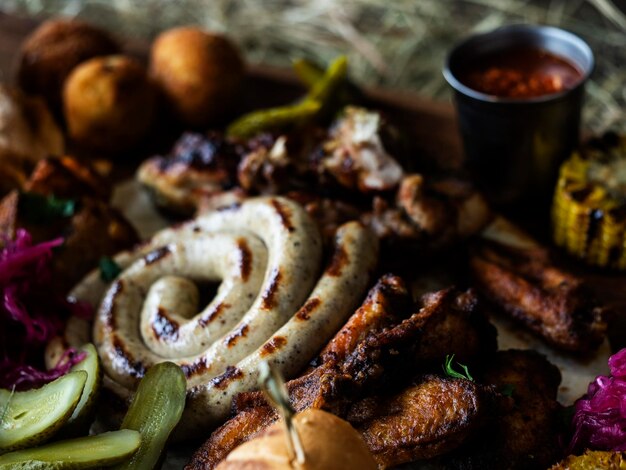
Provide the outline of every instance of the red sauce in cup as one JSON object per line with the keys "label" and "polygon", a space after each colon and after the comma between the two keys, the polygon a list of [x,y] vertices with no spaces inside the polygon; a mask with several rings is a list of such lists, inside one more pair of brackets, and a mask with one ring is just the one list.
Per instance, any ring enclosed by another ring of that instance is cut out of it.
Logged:
{"label": "red sauce in cup", "polygon": [[458,75],[461,82],[472,89],[483,93],[500,97],[515,98],[529,98],[558,93],[564,90],[571,89],[582,79],[583,73],[578,67],[569,61],[559,56],[539,48],[529,47],[517,47],[489,54],[470,64]]}

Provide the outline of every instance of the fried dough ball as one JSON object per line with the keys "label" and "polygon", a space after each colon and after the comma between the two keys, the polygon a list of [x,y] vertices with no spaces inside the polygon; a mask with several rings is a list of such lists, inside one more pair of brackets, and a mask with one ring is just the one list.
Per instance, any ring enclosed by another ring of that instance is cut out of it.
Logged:
{"label": "fried dough ball", "polygon": [[57,116],[61,116],[62,106],[62,87],[67,77],[78,64],[93,57],[117,53],[120,49],[118,45],[108,33],[96,27],[78,20],[58,19],[44,22],[23,42],[19,55],[17,70],[17,83],[28,93],[43,96]]}
{"label": "fried dough ball", "polygon": [[80,147],[112,153],[132,148],[146,135],[154,118],[156,106],[156,92],[142,64],[132,58],[121,55],[93,58],[76,67],[66,81],[63,94],[65,115],[67,122],[69,135]]}
{"label": "fried dough ball", "polygon": [[242,84],[244,75],[244,63],[236,46],[225,36],[190,27],[182,27],[169,30],[161,34],[153,43],[150,61],[150,71],[176,116],[185,124],[195,127],[204,127],[214,123],[227,115],[236,99]]}

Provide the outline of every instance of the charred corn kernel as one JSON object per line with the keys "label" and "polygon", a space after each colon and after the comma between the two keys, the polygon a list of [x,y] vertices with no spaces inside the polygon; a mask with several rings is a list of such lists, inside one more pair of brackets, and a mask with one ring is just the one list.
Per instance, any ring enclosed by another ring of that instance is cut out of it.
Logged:
{"label": "charred corn kernel", "polygon": [[572,155],[570,159],[562,164],[554,196],[552,210],[553,237],[556,244],[591,265],[626,270],[626,137],[620,137],[613,133],[607,133],[601,138],[592,140],[588,145]]}

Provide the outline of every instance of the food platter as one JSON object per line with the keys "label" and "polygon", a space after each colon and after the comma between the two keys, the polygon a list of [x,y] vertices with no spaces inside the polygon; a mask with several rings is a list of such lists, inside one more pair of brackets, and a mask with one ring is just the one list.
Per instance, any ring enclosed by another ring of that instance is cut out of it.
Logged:
{"label": "food platter", "polygon": [[[454,110],[451,104],[434,102],[410,92],[373,89],[366,91],[372,105],[392,117],[396,121],[402,124],[419,150],[420,157],[426,161],[436,162],[438,167],[451,170],[460,168],[463,163],[463,152],[457,129]],[[611,353],[611,348],[607,339],[591,356],[579,357],[557,352],[530,333],[520,329],[518,325],[497,315],[490,318],[497,328],[499,349],[533,349],[543,354],[559,368],[563,378],[559,391],[558,398],[562,405],[570,405],[579,397],[585,393],[588,385],[597,375],[608,373],[607,359]],[[171,225],[173,221],[166,218],[155,209],[148,195],[133,176],[138,160],[133,163],[119,163],[120,175],[112,196],[112,205],[121,211],[136,228],[141,239],[146,240],[159,230]],[[303,90],[295,75],[289,71],[259,65],[249,67],[246,78],[245,97],[246,108],[252,109],[279,105],[289,101],[300,95]],[[2,77],[10,77],[18,46],[25,36],[37,26],[37,21],[0,14],[0,72]],[[619,286],[626,286],[626,277],[594,271],[589,274],[579,266],[573,269],[584,273],[592,285],[604,287],[604,291],[612,294],[606,299],[616,306],[622,305],[625,297],[619,290]],[[188,459],[194,447],[173,446],[164,464],[165,469],[180,468]],[[522,224],[528,230],[539,237],[546,236],[539,224],[526,214],[513,212],[506,215]],[[139,57],[145,58],[148,48],[147,44],[128,42],[124,49]],[[436,276],[428,277],[415,283],[424,282],[432,290],[446,287],[449,277],[440,283]],[[619,331],[613,331],[613,336],[619,336]]]}

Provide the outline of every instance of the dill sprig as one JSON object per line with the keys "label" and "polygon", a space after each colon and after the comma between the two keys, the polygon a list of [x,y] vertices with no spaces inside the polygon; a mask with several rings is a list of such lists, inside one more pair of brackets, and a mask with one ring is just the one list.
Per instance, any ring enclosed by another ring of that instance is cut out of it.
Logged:
{"label": "dill sprig", "polygon": [[454,369],[453,362],[455,354],[451,355],[447,355],[445,361],[444,365],[442,366],[445,374],[450,377],[468,380],[473,382],[474,380],[469,371],[467,366],[457,362],[456,364],[461,368],[463,372],[459,372]]}

